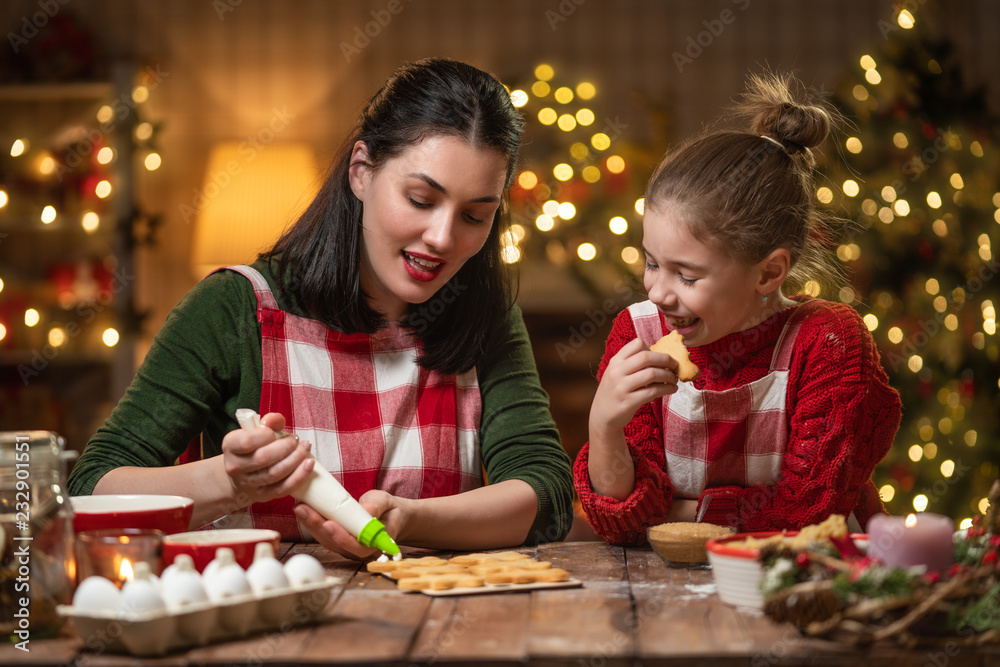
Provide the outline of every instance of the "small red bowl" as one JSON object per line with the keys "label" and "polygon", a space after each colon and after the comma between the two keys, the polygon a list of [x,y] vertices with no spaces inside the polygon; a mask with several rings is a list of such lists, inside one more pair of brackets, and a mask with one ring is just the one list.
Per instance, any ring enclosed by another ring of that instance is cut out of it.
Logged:
{"label": "small red bowl", "polygon": [[245,569],[252,564],[257,543],[269,542],[277,555],[280,543],[280,533],[274,530],[256,529],[221,529],[188,532],[165,536],[163,542],[163,567],[173,564],[175,557],[180,554],[189,554],[192,558],[196,569],[200,572],[215,558],[217,549],[225,547],[233,550],[236,562]]}
{"label": "small red bowl", "polygon": [[127,495],[113,494],[104,495],[74,496],[70,499],[74,514],[74,531],[79,532],[85,530],[102,530],[131,528],[160,530],[165,534],[176,533],[188,530],[194,507],[193,499],[181,496],[132,494]]}

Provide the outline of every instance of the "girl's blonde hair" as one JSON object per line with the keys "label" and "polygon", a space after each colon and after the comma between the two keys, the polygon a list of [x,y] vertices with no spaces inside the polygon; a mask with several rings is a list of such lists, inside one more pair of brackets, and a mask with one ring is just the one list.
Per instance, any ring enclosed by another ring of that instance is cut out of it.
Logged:
{"label": "girl's blonde hair", "polygon": [[646,210],[677,206],[694,236],[736,259],[753,265],[778,247],[787,249],[791,256],[791,270],[786,283],[792,293],[801,289],[807,280],[815,280],[825,289],[841,285],[844,275],[825,248],[834,220],[822,217],[816,209],[813,192],[814,148],[823,143],[839,119],[834,109],[803,92],[792,75],[752,75],[747,90],[735,110],[738,117],[749,118],[749,132],[717,131],[695,139],[668,153],[655,171],[646,190]]}

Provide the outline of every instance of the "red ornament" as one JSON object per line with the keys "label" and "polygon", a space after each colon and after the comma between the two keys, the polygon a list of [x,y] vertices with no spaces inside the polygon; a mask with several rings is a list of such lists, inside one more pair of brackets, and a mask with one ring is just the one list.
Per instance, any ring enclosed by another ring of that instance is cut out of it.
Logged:
{"label": "red ornament", "polygon": [[795,560],[796,565],[800,568],[804,568],[808,567],[811,561],[809,556],[807,552],[801,552],[796,555]]}
{"label": "red ornament", "polygon": [[837,549],[843,559],[848,560],[856,560],[864,558],[864,554],[859,549],[850,536],[846,536],[842,538],[831,536],[830,540]]}
{"label": "red ornament", "polygon": [[879,561],[868,557],[863,557],[850,561],[850,565],[851,569],[849,577],[851,582],[855,582],[863,576],[868,569],[874,565],[881,564]]}
{"label": "red ornament", "polygon": [[998,560],[998,555],[996,551],[988,551],[984,556],[982,560],[982,564],[987,565],[996,564]]}

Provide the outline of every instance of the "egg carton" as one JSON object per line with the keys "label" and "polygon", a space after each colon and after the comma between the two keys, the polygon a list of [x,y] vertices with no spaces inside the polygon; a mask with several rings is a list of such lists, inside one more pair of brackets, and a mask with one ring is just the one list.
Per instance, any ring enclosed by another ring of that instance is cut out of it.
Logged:
{"label": "egg carton", "polygon": [[287,629],[316,622],[322,618],[335,586],[342,582],[337,577],[328,577],[323,581],[303,584],[292,589],[277,590],[258,596],[246,596],[208,603],[194,604],[172,611],[121,614],[109,611],[80,610],[68,605],[60,605],[57,609],[60,615],[71,619],[86,648],[90,651],[129,654],[140,657],[161,656],[171,652],[245,637],[264,632]]}

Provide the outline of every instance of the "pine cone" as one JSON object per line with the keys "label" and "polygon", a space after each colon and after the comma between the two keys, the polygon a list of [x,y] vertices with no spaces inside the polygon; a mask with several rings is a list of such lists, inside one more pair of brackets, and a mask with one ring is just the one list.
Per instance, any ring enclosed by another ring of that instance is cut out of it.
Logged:
{"label": "pine cone", "polygon": [[799,583],[768,597],[765,601],[763,611],[769,617],[778,622],[789,622],[799,627],[804,627],[815,622],[827,620],[840,610],[840,600],[832,591],[829,581]]}

